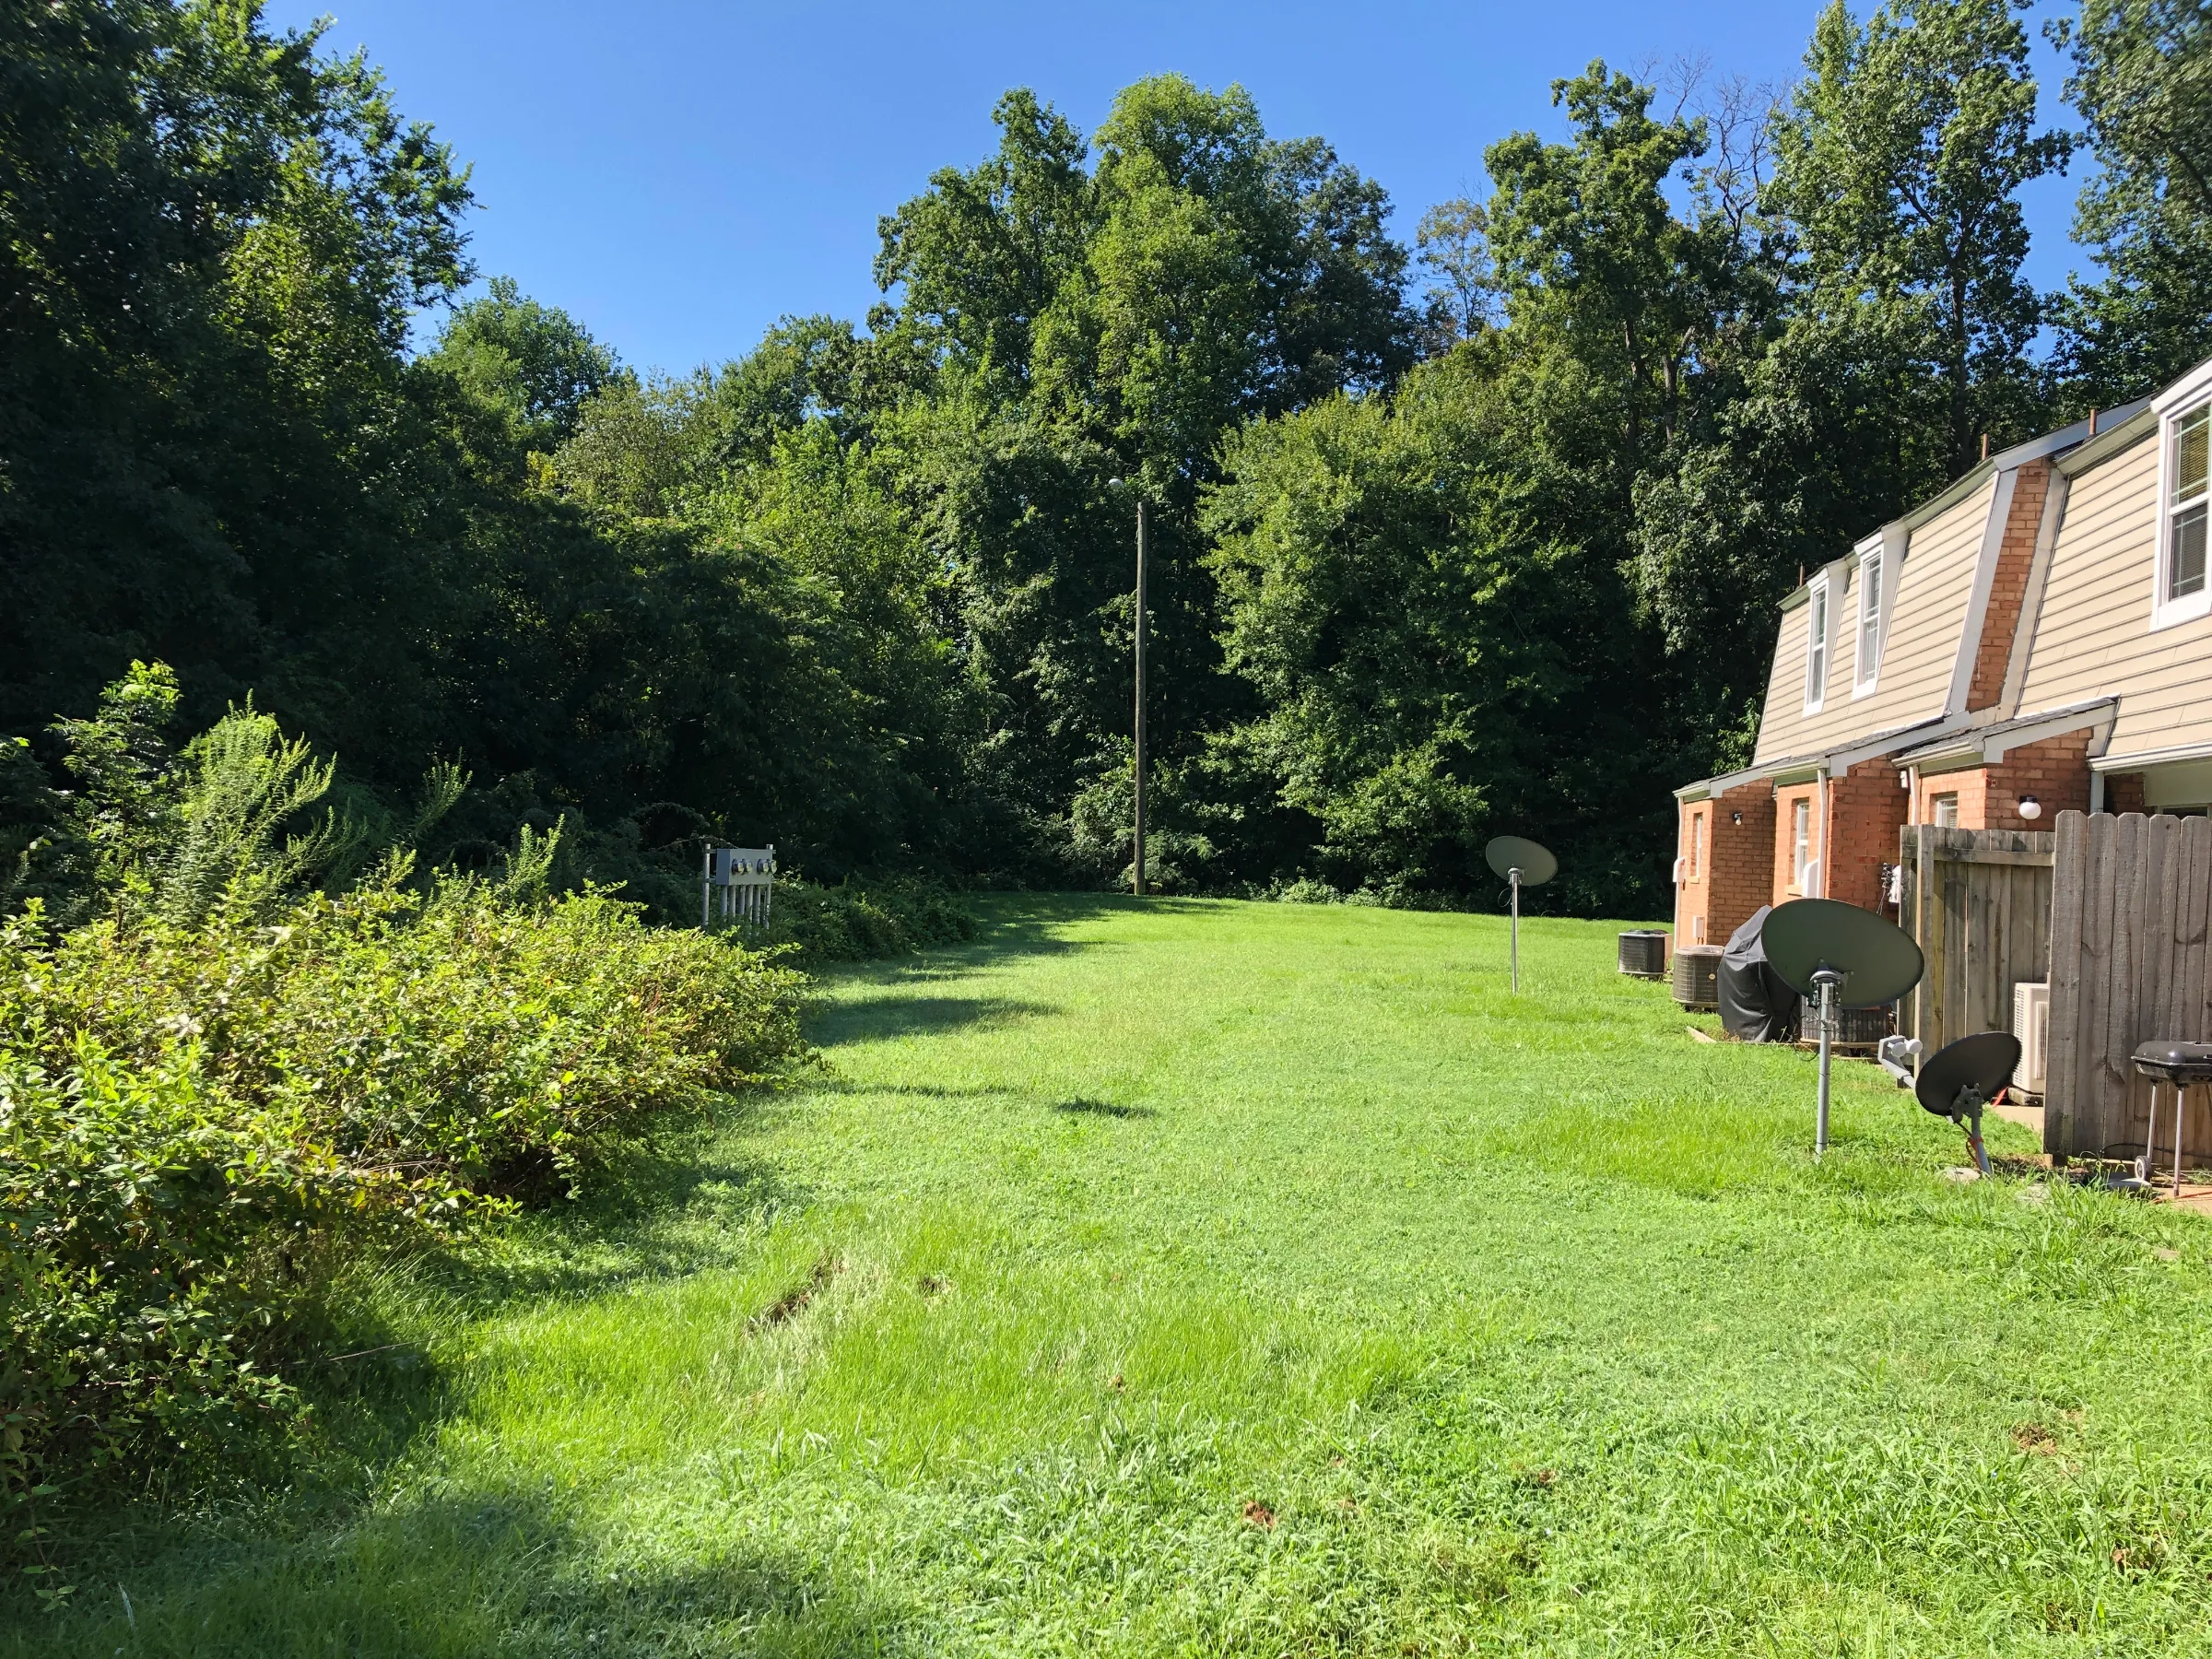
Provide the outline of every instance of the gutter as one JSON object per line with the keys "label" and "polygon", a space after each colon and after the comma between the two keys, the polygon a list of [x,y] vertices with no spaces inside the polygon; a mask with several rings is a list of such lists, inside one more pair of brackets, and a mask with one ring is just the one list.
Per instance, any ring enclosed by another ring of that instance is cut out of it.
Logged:
{"label": "gutter", "polygon": [[2109,698],[2057,709],[2045,714],[1968,730],[1961,734],[1943,734],[1933,742],[1899,757],[1900,763],[1928,776],[2000,763],[2007,751],[2092,725],[2098,728],[2091,740],[2092,750],[2109,740],[2118,712],[2118,698]]}
{"label": "gutter", "polygon": [[2212,743],[2199,743],[2119,755],[2100,754],[2092,758],[2089,763],[2093,773],[2099,776],[2108,772],[2126,772],[2171,763],[2212,759]]}

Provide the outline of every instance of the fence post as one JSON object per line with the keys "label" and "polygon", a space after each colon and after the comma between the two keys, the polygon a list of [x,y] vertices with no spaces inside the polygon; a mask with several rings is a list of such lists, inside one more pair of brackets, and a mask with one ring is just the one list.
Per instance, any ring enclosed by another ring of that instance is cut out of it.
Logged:
{"label": "fence post", "polygon": [[2044,1149],[2058,1162],[2073,1146],[2069,1128],[2077,1111],[2078,1032],[2081,1010],[2082,935],[2088,862],[2087,819],[2081,812],[2069,810],[2058,814],[2050,940],[2050,1006],[2045,1088]]}

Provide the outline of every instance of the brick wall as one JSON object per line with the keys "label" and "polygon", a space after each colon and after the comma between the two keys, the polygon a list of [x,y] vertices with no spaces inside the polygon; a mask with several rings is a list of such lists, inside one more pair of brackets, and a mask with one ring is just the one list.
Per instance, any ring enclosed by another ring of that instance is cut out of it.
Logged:
{"label": "brick wall", "polygon": [[[1910,806],[1912,823],[1935,823],[1935,800],[1945,794],[1958,795],[1958,828],[1974,830],[2028,830],[2049,832],[2060,810],[2088,810],[2089,793],[2088,749],[2094,730],[2085,728],[2009,750],[2000,764],[1918,777]],[[2017,810],[2021,795],[2034,794],[2043,810],[2033,822],[2021,818]]]}
{"label": "brick wall", "polygon": [[1880,911],[1886,902],[1880,866],[1899,857],[1899,830],[1906,820],[1911,797],[1899,780],[1899,768],[1888,759],[1867,760],[1830,780],[1828,824],[1822,841],[1826,847],[1823,886],[1824,895],[1867,910]]}
{"label": "brick wall", "polygon": [[[2094,728],[2086,728],[2007,751],[2002,762],[1986,770],[1982,819],[1974,828],[2051,831],[2059,811],[2088,809],[2090,776],[2087,755]],[[2043,809],[2033,822],[2018,817],[2018,805],[2022,794],[2034,794]]]}
{"label": "brick wall", "polygon": [[1974,768],[1919,777],[1912,798],[1910,822],[1933,825],[1936,820],[1936,802],[1945,795],[1958,797],[1957,828],[1978,829],[1988,827],[1983,822],[1984,782],[1983,769]]}
{"label": "brick wall", "polygon": [[[1760,905],[1770,901],[1774,805],[1771,787],[1762,782],[1742,785],[1715,799],[1680,804],[1677,854],[1684,859],[1685,880],[1677,886],[1675,940],[1677,945],[1723,944]],[[1688,878],[1688,859],[1694,823],[1700,813],[1704,818],[1705,851],[1694,880]]]}
{"label": "brick wall", "polygon": [[2104,810],[2112,814],[2147,812],[2145,781],[2141,772],[2106,774]]}
{"label": "brick wall", "polygon": [[2049,484],[2049,462],[2038,459],[2017,469],[2011,503],[2004,530],[1968,695],[1967,709],[1971,712],[1992,707],[2001,699],[2016,629],[2027,590],[2029,576]]}

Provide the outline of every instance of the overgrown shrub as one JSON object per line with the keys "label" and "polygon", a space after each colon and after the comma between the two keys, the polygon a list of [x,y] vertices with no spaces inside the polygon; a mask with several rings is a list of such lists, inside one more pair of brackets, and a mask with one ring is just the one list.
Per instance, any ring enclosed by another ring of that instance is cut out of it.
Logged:
{"label": "overgrown shrub", "polygon": [[800,959],[812,963],[865,960],[895,956],[971,938],[977,931],[976,919],[945,886],[916,878],[882,877],[850,881],[832,887],[780,878],[773,896],[769,940],[795,946]]}
{"label": "overgrown shrub", "polygon": [[523,903],[481,881],[444,878],[421,894],[398,886],[396,865],[383,882],[339,897],[300,897],[268,922],[243,884],[193,926],[146,912],[54,933],[35,909],[0,929],[0,1481],[10,1497],[288,1400],[273,1367],[333,1247],[395,1232],[438,1230],[464,1216],[580,1182],[617,1148],[723,1093],[764,1080],[805,1053],[796,1024],[800,975],[731,939],[644,926],[636,907],[598,893]]}

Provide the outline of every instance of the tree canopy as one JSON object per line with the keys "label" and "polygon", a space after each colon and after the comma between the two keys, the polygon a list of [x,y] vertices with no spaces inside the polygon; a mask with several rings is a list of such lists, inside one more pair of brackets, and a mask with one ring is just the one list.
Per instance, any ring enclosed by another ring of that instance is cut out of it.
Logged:
{"label": "tree canopy", "polygon": [[[938,170],[882,220],[867,317],[789,316],[726,361],[641,377],[582,321],[470,265],[468,169],[368,65],[241,7],[148,0],[0,6],[0,876],[12,893],[59,892],[96,852],[84,801],[130,780],[74,776],[103,685],[143,685],[147,709],[205,729],[235,707],[274,755],[303,740],[338,761],[324,790],[359,822],[407,819],[429,774],[462,781],[420,844],[426,859],[473,865],[562,820],[560,880],[618,881],[680,917],[702,838],[769,841],[814,875],[925,867],[981,881],[1111,883],[1129,862],[1132,536],[1138,499],[1151,524],[1152,865],[1171,886],[1256,892],[1303,880],[1416,901],[1488,902],[1478,847],[1500,830],[1542,835],[1567,855],[1554,903],[1631,914],[1661,902],[1673,784],[1744,756],[1783,594],[1795,578],[2004,441],[2143,391],[2212,351],[2208,13],[2189,0],[2088,0],[2057,28],[2080,132],[2042,123],[2020,18],[2004,0],[1909,0],[1820,15],[1797,84],[1778,91],[1594,62],[1553,85],[1558,131],[1504,135],[1483,152],[1488,192],[1428,206],[1406,246],[1388,194],[1319,138],[1273,135],[1250,94],[1163,74],[1129,86],[1088,135],[1029,88],[998,100],[994,153]],[[2079,149],[2090,159],[2076,226],[2092,269],[2053,296],[2028,284],[2021,192]]]}

